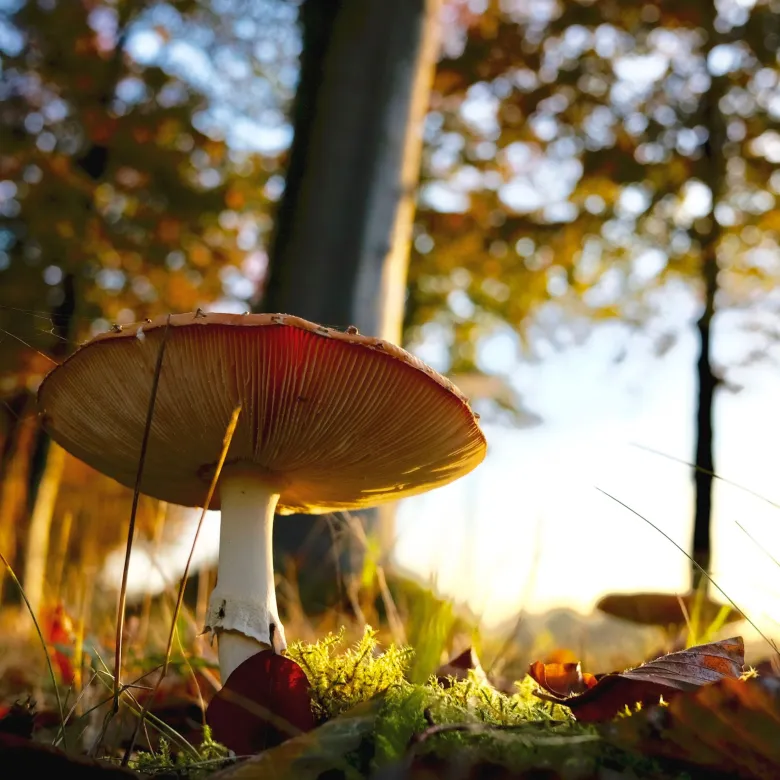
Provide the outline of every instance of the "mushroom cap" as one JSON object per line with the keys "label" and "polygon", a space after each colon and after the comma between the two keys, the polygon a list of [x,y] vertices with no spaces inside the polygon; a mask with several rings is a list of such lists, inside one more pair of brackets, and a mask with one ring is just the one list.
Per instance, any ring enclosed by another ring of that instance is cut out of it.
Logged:
{"label": "mushroom cap", "polygon": [[[685,626],[686,620],[680,602],[682,601],[689,616],[693,613],[697,600],[697,593],[687,593],[678,597],[676,594],[660,593],[618,593],[605,596],[597,603],[597,609],[606,614],[639,624],[653,626]],[[736,622],[744,618],[740,613],[726,605],[699,596],[699,615],[703,621],[710,622],[715,619],[724,606],[732,610],[726,617],[726,623]]]}
{"label": "mushroom cap", "polygon": [[[280,495],[277,513],[321,513],[362,508],[416,494],[450,482],[474,469],[484,458],[487,444],[466,399],[449,381],[403,349],[382,340],[323,327],[291,315],[203,313],[199,310],[115,328],[90,340],[46,376],[39,389],[38,400],[44,426],[56,442],[89,465],[131,488],[135,483],[157,357],[169,324],[140,491],[159,499],[186,506],[202,506],[222,448],[227,425],[236,405],[242,407],[223,473],[233,470],[254,474]],[[218,509],[221,501],[217,491],[210,508]]]}

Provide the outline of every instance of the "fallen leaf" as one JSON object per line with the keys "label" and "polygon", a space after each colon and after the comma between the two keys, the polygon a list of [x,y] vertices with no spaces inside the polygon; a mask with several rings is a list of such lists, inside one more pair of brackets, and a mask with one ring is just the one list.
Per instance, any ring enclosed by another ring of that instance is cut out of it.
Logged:
{"label": "fallen leaf", "polygon": [[[638,703],[644,704],[657,703],[661,697],[668,701],[680,692],[689,691],[725,678],[737,678],[742,672],[744,661],[744,644],[741,636],[717,642],[693,647],[686,650],[668,654],[635,668],[623,672],[604,675],[598,678],[596,683],[580,694],[566,695],[566,672],[562,673],[563,678],[554,677],[554,684],[562,686],[563,694],[557,692],[554,685],[546,689],[552,695],[537,693],[540,697],[569,707],[579,722],[593,722],[607,720]],[[535,668],[533,663],[528,673],[542,685],[535,673],[546,679],[546,669]]]}
{"label": "fallen leaf", "polygon": [[487,683],[487,676],[473,647],[470,647],[463,652],[440,667],[436,673],[439,682],[442,686],[446,687],[450,685],[450,677],[459,680],[468,679],[469,673],[473,673],[479,681]]}
{"label": "fallen leaf", "polygon": [[523,771],[515,771],[505,766],[489,760],[474,760],[473,756],[467,757],[457,754],[446,757],[434,754],[415,757],[409,766],[402,762],[377,772],[373,780],[438,780],[442,778],[458,778],[458,780],[563,780],[564,776],[549,768],[535,768]]}
{"label": "fallen leaf", "polygon": [[361,704],[344,714],[307,733],[291,739],[281,745],[210,776],[209,780],[317,780],[322,777],[340,777],[346,780],[363,776],[345,760],[345,756],[360,747],[361,743],[373,733],[379,702],[371,701]]}
{"label": "fallen leaf", "polygon": [[683,761],[693,766],[726,773],[730,776],[760,780],[777,780],[780,762],[780,680],[776,677],[758,677],[745,680],[725,679],[679,695],[665,707],[654,706],[626,718],[619,719],[601,728],[604,737],[621,748],[637,750],[643,754]]}
{"label": "fallen leaf", "polygon": [[145,776],[134,771],[120,767],[104,761],[69,754],[54,747],[19,736],[0,733],[0,775],[4,778],[32,777],[51,778],[78,778],[84,780],[142,780]]}
{"label": "fallen leaf", "polygon": [[313,729],[315,725],[311,704],[309,683],[301,667],[292,660],[269,649],[256,654],[237,667],[227,680],[222,689],[215,694],[207,709],[206,718],[215,739],[239,755],[250,755],[278,745],[286,740]]}
{"label": "fallen leaf", "polygon": [[598,683],[594,675],[587,673],[582,673],[580,662],[550,663],[535,662],[530,665],[528,673],[539,685],[554,696],[566,698],[584,692]]}

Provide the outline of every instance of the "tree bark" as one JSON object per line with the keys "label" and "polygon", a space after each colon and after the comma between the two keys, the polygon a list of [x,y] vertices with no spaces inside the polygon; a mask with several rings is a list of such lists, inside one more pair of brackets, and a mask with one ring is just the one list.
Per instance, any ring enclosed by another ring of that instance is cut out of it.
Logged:
{"label": "tree bark", "polygon": [[[438,52],[439,0],[305,0],[301,10],[303,45],[300,80],[293,111],[294,135],[284,194],[278,211],[270,255],[269,272],[261,310],[294,314],[332,327],[358,326],[360,331],[396,342],[401,338],[407,267],[422,146],[422,129]],[[309,558],[321,561],[331,541],[322,521],[298,515],[277,524],[276,553],[282,557],[299,552],[308,537]],[[309,538],[318,526],[319,542]]]}
{"label": "tree bark", "polygon": [[422,142],[422,128],[438,50],[438,0],[306,0],[301,11],[304,44],[300,80],[293,113],[295,132],[284,194],[277,215],[268,279],[262,303],[263,309],[292,313],[326,324],[341,326],[354,325],[368,333],[396,341],[400,340],[407,265]]}
{"label": "tree bark", "polygon": [[[37,423],[37,431],[29,471],[29,494],[27,507],[31,517],[25,548],[25,574],[22,582],[27,592],[29,574],[34,597],[40,601],[32,607],[38,610],[43,594],[43,582],[45,578],[45,558],[43,562],[43,571],[39,572],[39,549],[48,550],[48,535],[51,525],[51,515],[45,520],[45,514],[53,510],[61,478],[64,453],[56,453],[52,462],[53,442],[43,428]],[[63,301],[52,309],[53,333],[56,339],[50,351],[51,356],[59,361],[67,355],[75,330],[75,313],[77,304],[75,274],[70,272],[63,277]],[[45,527],[46,536],[45,542],[41,537]]]}
{"label": "tree bark", "polygon": [[[712,365],[712,325],[715,313],[718,288],[718,263],[717,252],[723,230],[715,218],[715,208],[722,189],[725,172],[724,145],[727,139],[724,120],[719,104],[726,88],[726,77],[711,75],[711,86],[705,98],[704,113],[708,135],[703,151],[702,179],[711,191],[712,205],[705,229],[701,237],[701,271],[703,286],[703,309],[697,324],[699,339],[699,353],[697,364],[696,448],[694,473],[695,505],[692,547],[692,588],[707,591],[709,582],[701,571],[710,572],[712,550],[711,532],[713,487],[715,466],[714,449],[714,410],[716,390],[720,382]],[[716,9],[705,3],[707,42],[704,53],[706,58],[718,42],[715,21]]]}
{"label": "tree bark", "polygon": [[33,613],[37,615],[43,604],[51,526],[56,501],[62,478],[65,461],[65,451],[50,440],[44,470],[39,484],[31,518],[27,541],[27,552],[22,582]]}
{"label": "tree bark", "polygon": [[[18,530],[25,516],[28,504],[29,473],[37,426],[33,411],[35,401],[28,397],[23,413],[14,428],[13,437],[7,444],[7,460],[0,484],[0,549],[11,564],[17,569],[17,548]],[[4,566],[0,566],[0,604],[4,603],[3,594],[7,571]],[[14,601],[18,598],[19,594],[14,594]]]}

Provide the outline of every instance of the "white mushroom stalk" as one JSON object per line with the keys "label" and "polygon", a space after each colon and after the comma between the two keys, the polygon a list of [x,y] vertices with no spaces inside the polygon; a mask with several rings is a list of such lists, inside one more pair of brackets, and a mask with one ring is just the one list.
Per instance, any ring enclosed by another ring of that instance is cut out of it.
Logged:
{"label": "white mushroom stalk", "polygon": [[221,508],[221,524],[217,584],[210,597],[206,628],[218,636],[220,672],[223,684],[237,667],[253,655],[272,646],[278,651],[286,647],[284,630],[278,615],[273,569],[272,542],[274,514],[280,495],[261,478],[250,473],[229,473],[223,473],[220,482]]}

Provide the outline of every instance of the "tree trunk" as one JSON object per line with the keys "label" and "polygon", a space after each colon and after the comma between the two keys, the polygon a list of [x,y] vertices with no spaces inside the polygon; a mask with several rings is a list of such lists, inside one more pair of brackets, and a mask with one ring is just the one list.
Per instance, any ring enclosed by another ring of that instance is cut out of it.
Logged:
{"label": "tree trunk", "polygon": [[[18,530],[24,519],[28,504],[29,473],[38,425],[33,410],[35,401],[29,397],[14,428],[13,433],[6,444],[6,462],[0,484],[0,549],[12,566],[17,567],[17,546]],[[7,570],[0,564],[0,604],[3,603],[3,591]],[[19,594],[14,594],[15,601]]]}
{"label": "tree trunk", "polygon": [[300,80],[293,113],[295,131],[285,189],[276,220],[269,275],[262,304],[264,310],[291,313],[325,324],[339,326],[355,325],[362,331],[394,341],[400,340],[409,247],[422,144],[422,130],[438,49],[439,0],[308,0],[302,5],[303,49]]}
{"label": "tree trunk", "polygon": [[38,489],[31,517],[27,541],[27,552],[22,582],[33,613],[38,616],[43,602],[50,534],[54,509],[61,482],[65,460],[65,451],[52,441],[49,446],[45,466]]}
{"label": "tree trunk", "polygon": [[697,393],[696,450],[694,475],[695,491],[695,507],[692,550],[692,588],[707,588],[707,579],[702,573],[702,568],[709,573],[711,558],[711,522],[714,463],[713,442],[713,422],[715,390],[718,383],[711,362],[711,330],[717,286],[717,263],[715,253],[715,244],[710,242],[702,248],[704,291],[704,310],[697,324],[700,342],[700,349],[697,364]]}
{"label": "tree trunk", "polygon": [[[710,89],[705,98],[704,114],[708,135],[703,151],[702,179],[712,194],[712,205],[705,229],[701,236],[701,270],[704,292],[703,311],[697,323],[700,345],[697,369],[696,449],[694,475],[695,493],[695,508],[692,547],[692,587],[707,590],[709,580],[701,573],[710,571],[712,547],[711,536],[712,500],[715,465],[714,454],[714,409],[715,393],[719,380],[713,369],[711,352],[712,328],[718,289],[718,264],[717,253],[722,231],[715,217],[715,207],[722,189],[725,172],[724,144],[727,140],[723,116],[718,105],[726,89],[726,77],[712,75]],[[705,3],[707,20],[706,29],[708,38],[705,53],[705,58],[718,43],[715,21],[716,10]]]}
{"label": "tree trunk", "polygon": [[[422,144],[422,129],[437,56],[440,0],[306,0],[302,7],[303,48],[300,79],[293,112],[295,133],[283,197],[278,211],[262,310],[290,313],[333,327],[357,326],[361,332],[400,342],[406,287],[406,276]],[[324,521],[296,515],[277,525],[276,548],[281,557],[300,552],[306,539],[309,559],[322,562],[331,543]]]}
{"label": "tree trunk", "polygon": [[[23,584],[27,595],[28,584],[37,603],[30,602],[36,611],[40,608],[45,578],[46,555],[49,544],[48,535],[50,531],[54,503],[61,479],[65,453],[58,448],[54,448],[52,440],[42,427],[38,424],[29,470],[28,510],[31,516],[25,548],[25,564]],[[50,351],[53,358],[60,361],[67,355],[74,331],[76,301],[75,278],[74,273],[66,273],[63,280],[63,301],[52,310],[53,333],[56,339]],[[44,557],[41,564],[40,549],[44,550]],[[44,570],[38,570],[42,564]]]}

